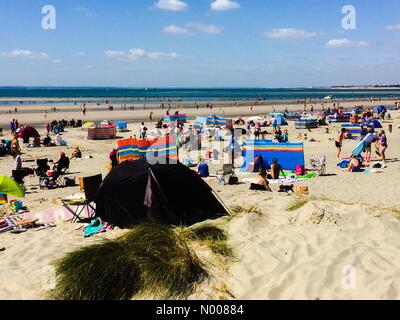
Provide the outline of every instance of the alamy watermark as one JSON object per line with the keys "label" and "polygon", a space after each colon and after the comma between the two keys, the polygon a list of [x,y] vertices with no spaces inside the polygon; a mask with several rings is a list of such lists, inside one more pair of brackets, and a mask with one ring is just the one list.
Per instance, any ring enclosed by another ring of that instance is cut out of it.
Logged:
{"label": "alamy watermark", "polygon": [[345,15],[342,20],[342,28],[345,30],[356,30],[357,26],[357,22],[356,9],[354,6],[350,5],[347,5],[342,7],[342,14]]}
{"label": "alamy watermark", "polygon": [[42,7],[42,11],[41,11],[44,16],[42,19],[41,25],[44,30],[55,30],[57,25],[56,22],[56,8],[52,5],[46,5]]}

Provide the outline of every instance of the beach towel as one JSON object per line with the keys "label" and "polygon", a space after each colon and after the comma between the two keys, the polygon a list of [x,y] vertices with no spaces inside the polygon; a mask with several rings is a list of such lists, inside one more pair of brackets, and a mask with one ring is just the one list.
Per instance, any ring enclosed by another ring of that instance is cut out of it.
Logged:
{"label": "beach towel", "polygon": [[347,168],[350,162],[350,160],[345,160],[341,161],[341,162],[337,164],[337,166],[343,169]]}
{"label": "beach towel", "polygon": [[90,224],[84,228],[84,237],[90,237],[96,234],[106,232],[113,229],[113,226],[110,224],[106,222],[103,222],[101,218],[97,218],[93,220],[92,220]]}

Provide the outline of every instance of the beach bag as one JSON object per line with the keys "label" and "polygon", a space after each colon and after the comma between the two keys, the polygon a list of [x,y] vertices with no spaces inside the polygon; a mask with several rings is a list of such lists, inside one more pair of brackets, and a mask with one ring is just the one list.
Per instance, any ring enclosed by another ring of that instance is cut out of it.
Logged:
{"label": "beach bag", "polygon": [[305,167],[301,165],[297,164],[299,165],[296,165],[296,167],[295,171],[297,176],[302,176],[306,174]]}
{"label": "beach bag", "polygon": [[238,177],[235,176],[231,176],[228,181],[228,184],[231,185],[237,185],[239,184],[239,180]]}
{"label": "beach bag", "polygon": [[306,186],[297,186],[293,188],[293,192],[294,191],[296,195],[303,196],[309,195],[309,188]]}
{"label": "beach bag", "polygon": [[64,185],[67,187],[72,187],[76,185],[75,178],[76,177],[64,177]]}

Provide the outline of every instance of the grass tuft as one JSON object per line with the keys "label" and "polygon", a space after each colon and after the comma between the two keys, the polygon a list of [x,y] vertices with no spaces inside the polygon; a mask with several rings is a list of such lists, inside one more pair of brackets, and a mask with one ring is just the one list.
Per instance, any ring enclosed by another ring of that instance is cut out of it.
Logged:
{"label": "grass tuft", "polygon": [[169,226],[149,223],[145,223],[137,226],[125,235],[115,240],[109,241],[83,248],[69,254],[55,263],[57,279],[56,289],[50,294],[52,298],[66,300],[123,300],[130,299],[139,294],[146,294],[156,298],[165,299],[172,299],[185,298],[193,292],[195,285],[206,278],[207,274],[201,261],[189,249],[185,241]]}
{"label": "grass tuft", "polygon": [[233,251],[231,247],[227,244],[228,237],[225,231],[215,226],[208,224],[203,225],[192,228],[177,228],[176,230],[180,236],[184,238],[189,242],[196,242],[202,245],[204,245],[211,249],[214,254],[220,255],[224,257],[233,257]]}
{"label": "grass tuft", "polygon": [[292,202],[285,210],[285,211],[292,212],[290,211],[295,211],[299,209],[309,202],[309,200],[305,198],[299,198]]}
{"label": "grass tuft", "polygon": [[237,205],[233,206],[232,205],[229,209],[232,213],[233,215],[253,213],[260,213],[260,211],[257,205],[251,205],[244,207]]}

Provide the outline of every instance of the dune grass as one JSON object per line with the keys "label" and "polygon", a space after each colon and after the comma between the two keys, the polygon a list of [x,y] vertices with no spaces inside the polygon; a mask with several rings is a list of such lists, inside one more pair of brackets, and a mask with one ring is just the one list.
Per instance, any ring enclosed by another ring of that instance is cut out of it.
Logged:
{"label": "dune grass", "polygon": [[285,210],[285,211],[290,212],[295,211],[299,209],[305,205],[309,202],[309,200],[305,198],[299,198],[292,202]]}
{"label": "dune grass", "polygon": [[83,248],[69,254],[55,263],[57,282],[56,288],[50,294],[50,298],[66,300],[123,300],[130,299],[137,295],[143,294],[162,299],[174,299],[185,298],[193,292],[196,284],[201,282],[208,276],[203,264],[189,248],[184,240],[169,226],[149,223],[145,223],[137,226],[119,239],[105,241],[101,243]]}
{"label": "dune grass", "polygon": [[216,226],[208,224],[204,224],[193,228],[179,228],[176,230],[181,237],[185,238],[189,242],[195,242],[201,245],[205,245],[215,254],[228,258],[233,257],[233,251],[231,247],[227,244],[228,237],[225,231],[221,229]]}
{"label": "dune grass", "polygon": [[256,213],[260,213],[260,210],[257,205],[250,205],[243,207],[244,206],[234,205],[236,206],[232,206],[229,208],[232,213],[233,216],[240,214]]}

